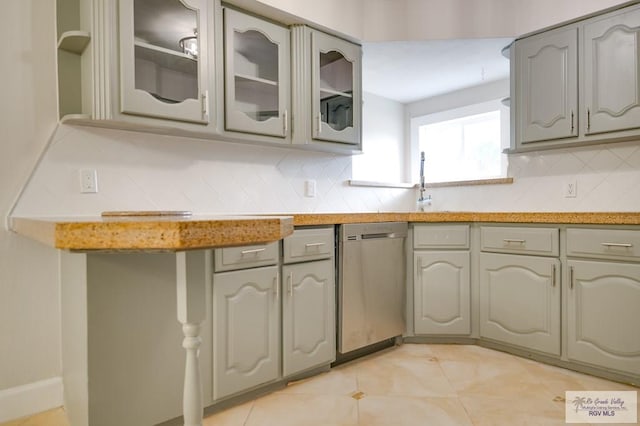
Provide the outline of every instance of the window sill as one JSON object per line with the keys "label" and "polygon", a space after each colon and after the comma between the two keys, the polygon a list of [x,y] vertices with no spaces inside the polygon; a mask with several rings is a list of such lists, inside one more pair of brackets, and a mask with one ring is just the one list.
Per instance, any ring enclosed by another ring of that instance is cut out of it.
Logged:
{"label": "window sill", "polygon": [[511,176],[506,178],[502,178],[484,179],[475,180],[457,181],[445,182],[427,183],[425,188],[436,188],[449,187],[470,186],[485,185],[508,184],[512,184],[514,180]]}
{"label": "window sill", "polygon": [[350,186],[363,187],[371,187],[394,188],[403,188],[408,189],[417,187],[417,185],[410,183],[392,183],[371,181],[357,180],[347,180],[347,184]]}
{"label": "window sill", "polygon": [[[506,178],[499,178],[474,180],[458,181],[445,182],[429,183],[424,186],[427,188],[455,187],[462,186],[491,185],[502,184],[512,184],[514,180],[511,176]],[[419,188],[419,184],[405,183],[393,183],[358,180],[348,180],[346,181],[349,186],[362,187],[400,188],[410,189],[411,188]]]}

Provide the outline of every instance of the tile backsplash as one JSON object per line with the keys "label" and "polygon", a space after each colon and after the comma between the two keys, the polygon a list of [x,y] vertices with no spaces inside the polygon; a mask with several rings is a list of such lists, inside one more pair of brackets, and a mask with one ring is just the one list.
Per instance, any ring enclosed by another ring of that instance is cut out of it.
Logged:
{"label": "tile backsplash", "polygon": [[[347,184],[352,172],[352,158],[348,156],[274,147],[236,144],[85,127],[60,126],[39,166],[15,209],[15,215],[94,215],[106,210],[188,210],[202,214],[217,214],[404,211],[413,208],[413,192],[405,189],[352,187]],[[95,194],[80,194],[79,169],[97,169],[99,191]],[[305,197],[305,180],[316,180],[316,198]]]}
{"label": "tile backsplash", "polygon": [[[640,211],[640,144],[638,141],[622,143],[514,154],[509,156],[509,176],[514,178],[514,183],[510,185],[493,185],[478,187],[450,188],[433,189],[432,194],[434,200],[433,209],[440,210],[505,211]],[[577,198],[565,198],[564,186],[572,182],[577,183]]]}
{"label": "tile backsplash", "polygon": [[[410,211],[414,209],[417,191],[410,189],[351,187],[345,182],[352,178],[352,158],[348,156],[272,147],[225,143],[94,128],[63,126],[59,127],[49,147],[17,205],[14,214],[46,216],[67,215],[94,215],[106,210],[191,210],[195,213],[208,214]],[[637,141],[624,143],[509,155],[509,176],[514,178],[514,184],[439,188],[429,191],[433,198],[433,211],[640,211],[640,145]],[[99,193],[80,194],[78,171],[84,168],[97,169]],[[316,180],[317,194],[316,198],[305,197],[305,180]],[[564,186],[569,182],[577,182],[577,198],[564,198]]]}

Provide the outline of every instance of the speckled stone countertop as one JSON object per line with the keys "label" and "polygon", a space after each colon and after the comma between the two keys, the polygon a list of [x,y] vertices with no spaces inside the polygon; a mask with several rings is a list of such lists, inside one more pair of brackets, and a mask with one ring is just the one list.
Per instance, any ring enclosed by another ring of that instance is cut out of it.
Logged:
{"label": "speckled stone countertop", "polygon": [[418,212],[396,213],[340,213],[318,214],[293,214],[295,226],[372,222],[400,221],[433,223],[442,222],[462,222],[513,223],[534,223],[569,224],[636,225],[640,224],[640,212]]}
{"label": "speckled stone countertop", "polygon": [[327,225],[350,223],[399,221],[433,223],[460,222],[578,224],[617,225],[640,225],[640,212],[495,212],[414,212],[390,213],[333,213],[243,216],[140,216],[114,217],[12,218],[12,231],[56,248],[74,250],[181,250],[220,247],[276,241],[292,233],[294,226]]}
{"label": "speckled stone countertop", "polygon": [[293,233],[293,218],[289,216],[130,216],[126,217],[80,217],[58,218],[12,218],[11,228],[15,232],[56,248],[81,251],[88,250],[167,250],[172,251],[241,245],[277,241]]}

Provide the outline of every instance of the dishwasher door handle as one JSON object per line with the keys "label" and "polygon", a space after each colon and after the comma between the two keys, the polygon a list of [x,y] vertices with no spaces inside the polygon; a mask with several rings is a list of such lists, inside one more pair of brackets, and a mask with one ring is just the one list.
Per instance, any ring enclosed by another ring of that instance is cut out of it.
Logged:
{"label": "dishwasher door handle", "polygon": [[394,238],[396,234],[392,233],[373,233],[369,234],[363,234],[361,235],[361,239],[365,240],[366,239],[377,239]]}

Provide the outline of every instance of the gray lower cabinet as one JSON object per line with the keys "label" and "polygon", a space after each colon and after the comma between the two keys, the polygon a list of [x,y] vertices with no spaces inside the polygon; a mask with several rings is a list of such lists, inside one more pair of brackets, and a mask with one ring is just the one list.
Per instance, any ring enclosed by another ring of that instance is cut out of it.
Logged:
{"label": "gray lower cabinet", "polygon": [[470,255],[468,251],[426,251],[414,253],[414,330],[416,334],[452,335],[468,335],[471,331],[470,304]]}
{"label": "gray lower cabinet", "polygon": [[218,273],[214,274],[213,297],[213,345],[214,349],[213,393],[214,401],[278,379],[280,372],[280,288],[278,266],[274,266]]}
{"label": "gray lower cabinet", "polygon": [[560,261],[556,258],[490,253],[480,253],[480,331],[481,337],[526,348],[553,355],[560,355],[561,288],[559,279]]}
{"label": "gray lower cabinet", "polygon": [[577,260],[568,260],[568,340],[567,355],[570,360],[607,368],[640,376],[640,265],[611,262],[604,262]]}
{"label": "gray lower cabinet", "polygon": [[469,335],[471,331],[470,268],[469,235],[469,225],[451,225],[438,224],[434,225],[413,225],[413,262],[414,266],[413,279],[413,299],[414,333],[420,335]]}
{"label": "gray lower cabinet", "polygon": [[283,334],[282,338],[283,352],[283,376],[287,376],[307,370],[314,367],[332,362],[335,357],[335,271],[333,259],[326,260],[287,265],[283,265],[283,301],[282,310]]}
{"label": "gray lower cabinet", "polygon": [[567,356],[569,360],[640,377],[640,332],[638,328],[640,321],[640,231],[628,229],[608,229],[568,228],[567,233],[567,270],[565,274],[567,301]]}

